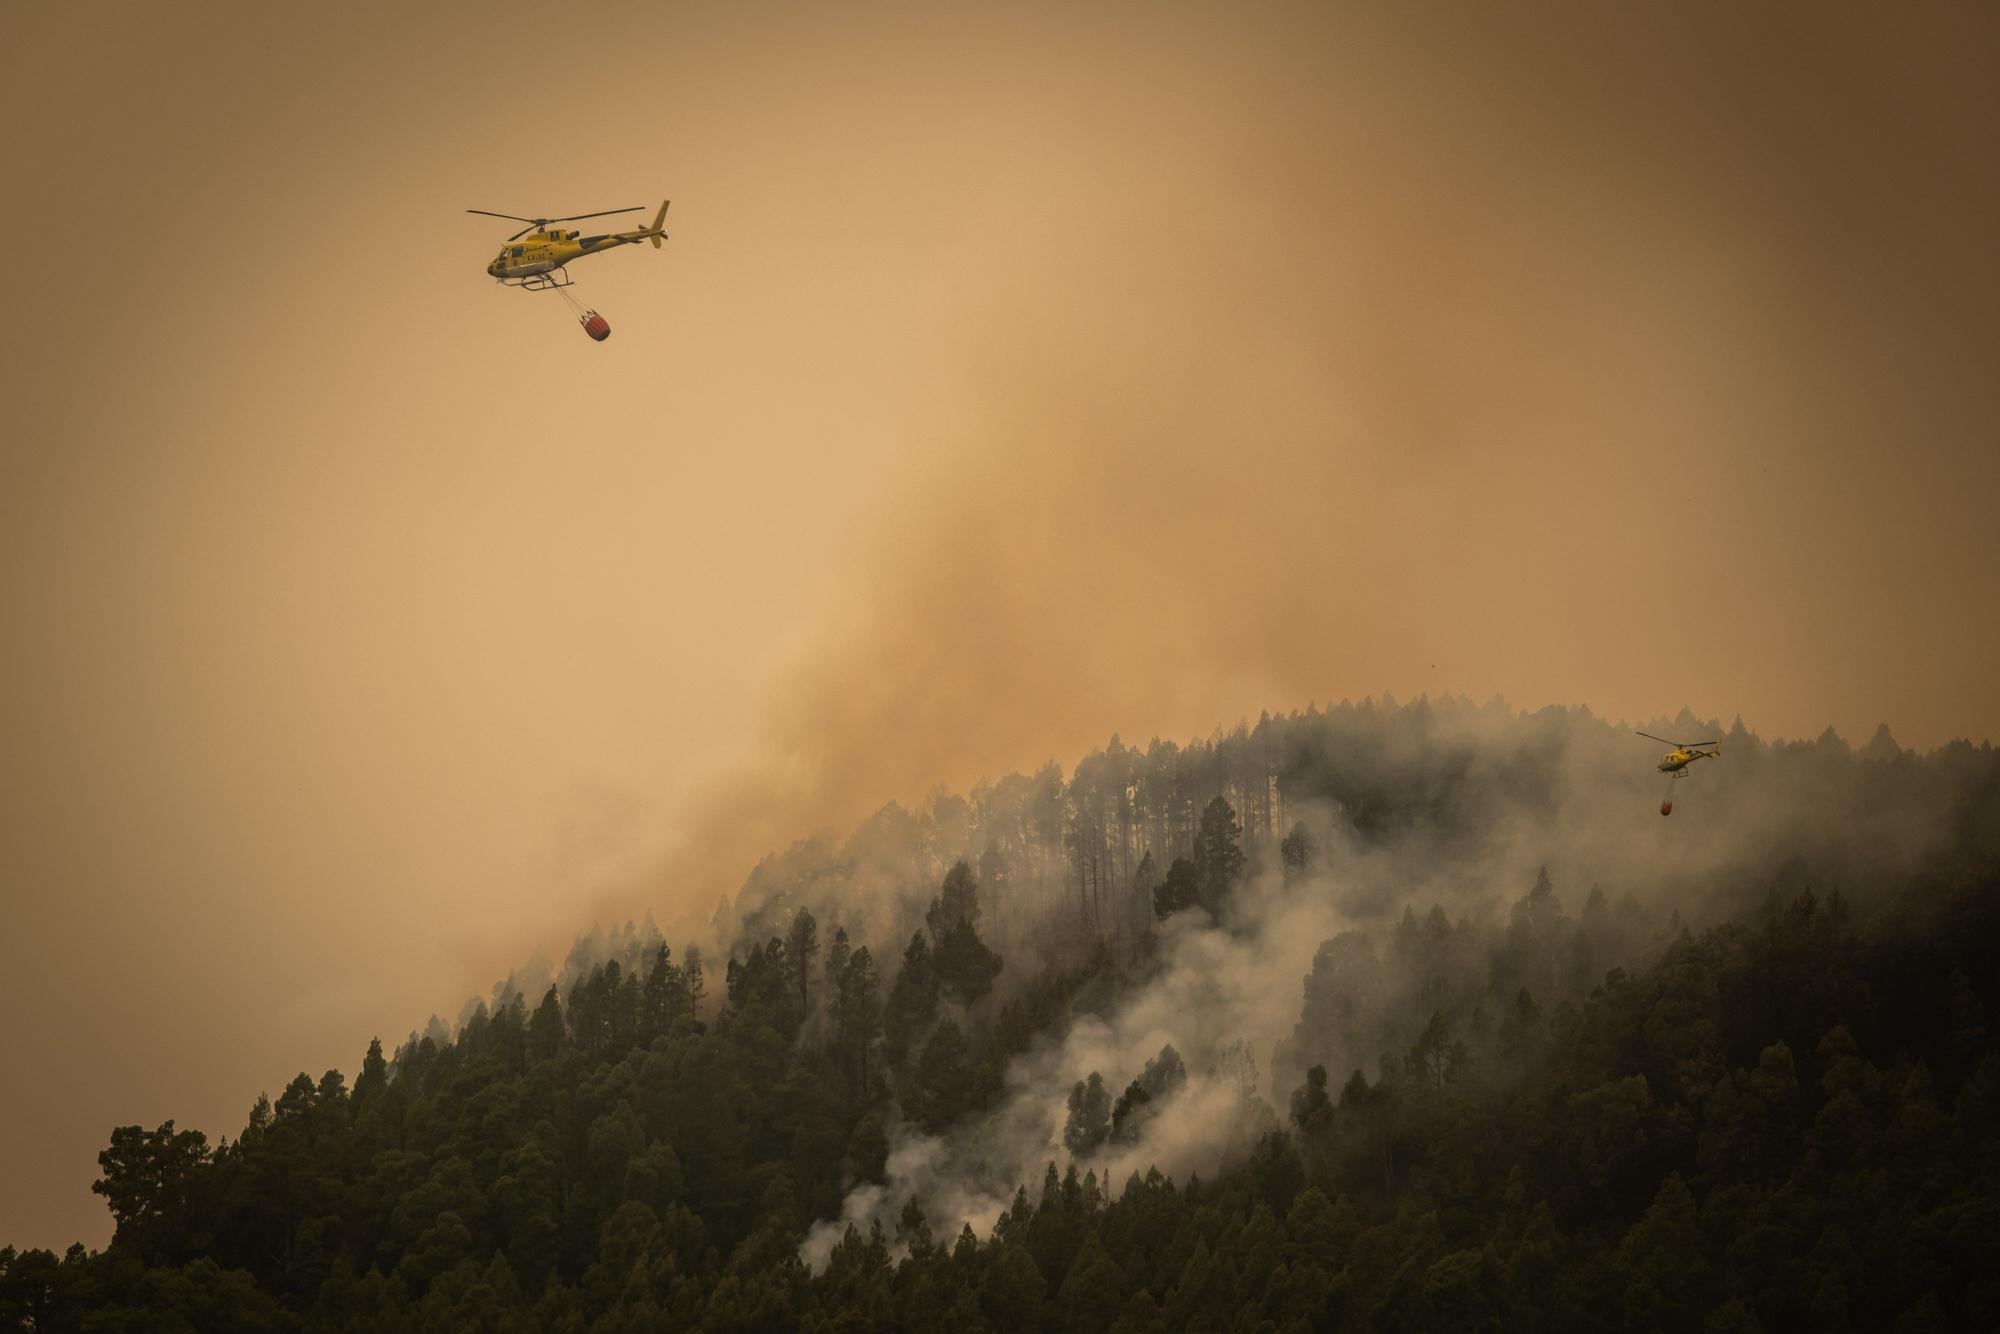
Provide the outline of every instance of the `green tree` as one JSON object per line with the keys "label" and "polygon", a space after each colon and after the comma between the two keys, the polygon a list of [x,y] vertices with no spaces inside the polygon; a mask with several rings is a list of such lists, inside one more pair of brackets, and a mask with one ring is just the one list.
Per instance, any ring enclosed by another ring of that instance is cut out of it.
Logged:
{"label": "green tree", "polygon": [[883,1054],[891,1070],[901,1070],[911,1048],[935,1020],[941,985],[933,960],[931,947],[924,933],[920,931],[912,935],[882,1014]]}
{"label": "green tree", "polygon": [[1171,1044],[1166,1044],[1155,1058],[1149,1060],[1139,1076],[1131,1082],[1113,1107],[1111,1139],[1121,1143],[1136,1142],[1145,1124],[1159,1109],[1156,1104],[1174,1095],[1186,1081],[1186,1068],[1178,1052]]}
{"label": "green tree", "polygon": [[836,927],[828,948],[824,964],[824,985],[834,1010],[838,1012],[840,987],[852,950],[848,935],[844,927]]}
{"label": "green tree", "polygon": [[999,1330],[1032,1330],[1040,1326],[1047,1285],[1033,1258],[1019,1245],[1002,1245],[987,1270],[980,1295],[980,1305],[992,1328]]}
{"label": "green tree", "polygon": [[357,1118],[365,1115],[383,1096],[389,1084],[387,1064],[379,1037],[371,1040],[352,1094],[352,1109]]}
{"label": "green tree", "polygon": [[797,1011],[801,1022],[810,1012],[810,987],[813,962],[818,952],[817,921],[807,909],[800,907],[795,914],[787,934],[785,959],[790,983],[796,994]]}
{"label": "green tree", "polygon": [[649,1039],[670,1032],[679,1013],[684,995],[684,983],[679,966],[673,963],[669,946],[663,941],[657,947],[643,984],[641,1004],[641,1030]]}
{"label": "green tree", "polygon": [[1289,883],[1302,879],[1311,873],[1317,849],[1315,842],[1304,824],[1296,823],[1279,845],[1284,878]]}
{"label": "green tree", "polygon": [[1469,1054],[1463,1042],[1453,1039],[1442,1013],[1434,1011],[1423,1033],[1405,1057],[1405,1070],[1419,1094],[1432,1097],[1441,1095],[1461,1078],[1469,1062]]}
{"label": "green tree", "polygon": [[1081,1250],[1057,1293],[1057,1303],[1061,1310],[1065,1329],[1079,1331],[1108,1330],[1116,1320],[1124,1304],[1125,1274],[1108,1253],[1094,1230],[1085,1235]]}
{"label": "green tree", "polygon": [[941,946],[947,933],[961,922],[970,923],[976,930],[980,916],[978,897],[979,884],[967,862],[959,860],[951,867],[944,880],[939,895],[933,898],[926,914],[926,923],[934,941]]}
{"label": "green tree", "polygon": [[1194,845],[1193,867],[1201,901],[1213,912],[1218,912],[1230,896],[1242,874],[1247,859],[1239,846],[1242,830],[1235,811],[1223,797],[1217,795],[1203,810]]}
{"label": "green tree", "polygon": [[1616,1263],[1627,1279],[1624,1299],[1626,1326],[1633,1329],[1695,1330],[1722,1294],[1716,1290],[1711,1269],[1703,1253],[1701,1222],[1693,1196],[1676,1172],[1660,1188],[1645,1216],[1628,1231],[1617,1248]]}
{"label": "green tree", "polygon": [[882,1117],[877,1111],[869,1110],[857,1121],[845,1147],[844,1164],[847,1175],[856,1180],[880,1182],[884,1175],[889,1148],[887,1133]]}
{"label": "green tree", "polygon": [[1314,1065],[1308,1069],[1305,1082],[1292,1093],[1290,1101],[1290,1119],[1310,1141],[1326,1135],[1333,1122],[1333,1106],[1327,1091],[1327,1073],[1324,1066]]}
{"label": "green tree", "polygon": [[1078,1081],[1071,1090],[1067,1102],[1067,1116],[1063,1133],[1064,1146],[1076,1157],[1089,1157],[1109,1136],[1111,1099],[1100,1074],[1093,1070],[1085,1081]]}
{"label": "green tree", "polygon": [[869,949],[863,946],[851,952],[843,969],[838,990],[837,1041],[860,1097],[866,1101],[871,1086],[870,1053],[882,1029],[877,977]]}
{"label": "green tree", "polygon": [[941,991],[946,995],[969,1007],[985,996],[1002,970],[1002,959],[980,940],[971,918],[962,916],[948,927],[934,954],[932,966]]}
{"label": "green tree", "polygon": [[528,1042],[531,1058],[538,1060],[552,1060],[560,1053],[566,1038],[565,1023],[556,985],[551,985],[534,1013],[529,1026]]}
{"label": "green tree", "polygon": [[879,1222],[872,1225],[870,1235],[865,1240],[851,1224],[831,1253],[825,1271],[817,1284],[824,1309],[834,1311],[836,1319],[829,1328],[856,1331],[889,1327],[892,1301],[891,1281],[886,1243]]}
{"label": "green tree", "polygon": [[687,949],[686,962],[683,967],[683,987],[687,1012],[699,1026],[702,1022],[701,1016],[702,1006],[707,996],[702,955],[699,947],[691,946]]}
{"label": "green tree", "polygon": [[176,1263],[191,1240],[193,1194],[209,1157],[206,1137],[196,1130],[176,1131],[172,1119],[150,1132],[137,1125],[114,1128],[108,1148],[97,1155],[103,1176],[90,1189],[105,1198],[116,1225],[114,1242],[149,1263]]}
{"label": "green tree", "polygon": [[926,1130],[934,1134],[940,1132],[968,1109],[971,1093],[970,1051],[962,1032],[954,1020],[946,1018],[935,1029],[926,1042],[909,1079],[910,1096],[904,1101],[913,1118]]}
{"label": "green tree", "polygon": [[1155,916],[1163,919],[1174,913],[1195,906],[1200,900],[1197,876],[1194,863],[1185,858],[1176,857],[1172,863],[1165,879],[1151,891]]}

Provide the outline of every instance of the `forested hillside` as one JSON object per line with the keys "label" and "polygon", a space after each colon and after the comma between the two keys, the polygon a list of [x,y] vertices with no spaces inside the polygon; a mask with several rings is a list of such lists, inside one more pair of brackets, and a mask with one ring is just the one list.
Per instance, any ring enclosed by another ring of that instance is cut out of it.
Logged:
{"label": "forested hillside", "polygon": [[1426,700],[1309,710],[1185,745],[1122,746],[878,814],[843,838],[815,837],[765,861],[710,921],[676,941],[632,925],[586,937],[555,976],[524,970],[445,1024],[260,1100],[233,1139],[168,1124],[111,1130],[100,1183],[117,1235],[102,1253],[0,1250],[0,1330],[1409,1330],[1453,1328],[1694,1330],[1991,1329],[2000,1307],[2000,1065],[1990,1029],[2000,971],[2000,760],[1987,745],[1907,753],[1883,730],[1857,752],[1836,736],[1776,745],[1685,716],[1645,725],[1665,736],[1721,735],[1722,760],[1676,786],[1674,816],[1661,819],[1655,745],[1585,713]]}

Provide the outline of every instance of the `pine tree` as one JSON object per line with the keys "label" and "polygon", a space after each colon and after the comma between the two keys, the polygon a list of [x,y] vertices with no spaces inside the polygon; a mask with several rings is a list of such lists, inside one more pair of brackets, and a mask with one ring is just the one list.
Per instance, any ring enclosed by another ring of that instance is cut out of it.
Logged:
{"label": "pine tree", "polygon": [[786,938],[786,965],[790,983],[796,994],[798,1016],[801,1023],[810,1012],[810,987],[813,961],[818,952],[817,923],[810,911],[801,906],[796,912]]}
{"label": "pine tree", "polygon": [[1468,1062],[1468,1052],[1463,1042],[1454,1040],[1441,1012],[1433,1012],[1424,1032],[1405,1057],[1405,1069],[1421,1092],[1431,1095],[1441,1094],[1461,1076]]}
{"label": "pine tree", "polygon": [[881,1031],[881,1014],[877,995],[878,981],[869,949],[864,945],[850,954],[842,973],[838,994],[838,1043],[854,1076],[859,1096],[866,1101],[870,1089],[869,1052]]}
{"label": "pine tree", "polygon": [[961,917],[948,928],[935,953],[933,967],[941,990],[963,1005],[972,1006],[988,992],[1002,969],[1002,959],[981,941],[970,917]]}
{"label": "pine tree", "polygon": [[[210,1156],[205,1135],[195,1130],[177,1131],[171,1119],[152,1132],[135,1125],[113,1129],[109,1147],[97,1156],[103,1176],[90,1189],[105,1198],[116,1224],[115,1240],[134,1254],[153,1263],[177,1263],[187,1243],[194,1189]],[[302,1115],[313,1094],[309,1081],[302,1096],[296,1095],[297,1081],[287,1091],[293,1115]]]}
{"label": "pine tree", "polygon": [[529,1027],[529,1049],[531,1058],[538,1061],[552,1059],[560,1053],[566,1038],[565,1023],[556,985],[551,984],[532,1018]]}
{"label": "pine tree", "polygon": [[1200,901],[1198,878],[1193,863],[1185,858],[1176,857],[1170,866],[1164,881],[1153,889],[1152,894],[1155,915],[1163,919],[1172,914],[1194,906]]}
{"label": "pine tree", "polygon": [[986,891],[986,898],[996,914],[994,924],[997,930],[999,924],[998,914],[1002,911],[1007,896],[1009,873],[1006,859],[996,840],[989,838],[980,858],[978,873],[979,879]]}
{"label": "pine tree", "polygon": [[375,1106],[388,1087],[387,1063],[384,1057],[380,1041],[378,1037],[371,1040],[352,1094],[353,1111],[357,1118],[364,1116]]}
{"label": "pine tree", "polygon": [[645,971],[641,992],[638,1027],[641,1043],[648,1043],[654,1038],[669,1031],[674,1004],[672,997],[675,989],[670,949],[663,940],[655,949]]}
{"label": "pine tree", "polygon": [[922,931],[912,934],[882,1016],[884,1056],[891,1069],[900,1070],[912,1047],[935,1019],[941,986],[932,958],[932,951],[925,935]]}
{"label": "pine tree", "polygon": [[700,949],[691,945],[687,951],[686,962],[683,968],[683,988],[687,1010],[698,1026],[702,1023],[701,1016],[702,1004],[706,996],[705,980]]}
{"label": "pine tree", "polygon": [[933,1031],[919,1055],[909,1081],[911,1096],[905,1100],[905,1105],[919,1125],[932,1134],[940,1133],[968,1109],[971,1092],[970,1050],[962,1031],[954,1020],[946,1017]]}
{"label": "pine tree", "polygon": [[1290,1103],[1290,1119],[1308,1139],[1315,1139],[1323,1135],[1331,1126],[1333,1118],[1333,1107],[1327,1091],[1327,1072],[1323,1065],[1313,1065],[1307,1072],[1306,1082],[1292,1092]]}
{"label": "pine tree", "polygon": [[1167,1043],[1155,1058],[1149,1060],[1139,1076],[1131,1082],[1113,1107],[1111,1138],[1118,1143],[1136,1143],[1145,1124],[1159,1109],[1155,1104],[1176,1094],[1187,1078],[1184,1062],[1176,1049]]}
{"label": "pine tree", "polygon": [[1087,1157],[1103,1143],[1109,1134],[1111,1099],[1100,1074],[1093,1070],[1086,1081],[1077,1081],[1069,1095],[1067,1103],[1068,1113],[1063,1133],[1064,1146],[1076,1157]]}
{"label": "pine tree", "polygon": [[1280,851],[1285,881],[1289,883],[1303,878],[1311,872],[1317,848],[1304,823],[1295,823],[1289,834],[1281,841]]}
{"label": "pine tree", "polygon": [[967,863],[961,860],[954,863],[944,879],[940,894],[934,897],[926,914],[926,923],[934,941],[941,944],[949,931],[960,922],[967,922],[976,930],[980,917],[978,897],[979,885]]}
{"label": "pine tree", "polygon": [[1228,900],[1241,875],[1247,859],[1239,846],[1242,830],[1235,811],[1223,797],[1217,795],[1204,809],[1195,841],[1193,865],[1200,900],[1214,913]]}
{"label": "pine tree", "polygon": [[852,951],[845,927],[836,927],[823,964],[823,985],[835,1031],[840,1027],[841,992],[844,976]]}

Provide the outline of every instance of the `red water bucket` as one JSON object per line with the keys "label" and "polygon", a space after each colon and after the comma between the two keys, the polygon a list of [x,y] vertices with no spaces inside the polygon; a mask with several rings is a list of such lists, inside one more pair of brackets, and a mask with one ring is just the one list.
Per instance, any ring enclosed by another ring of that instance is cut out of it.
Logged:
{"label": "red water bucket", "polygon": [[1660,807],[1660,814],[1663,816],[1669,816],[1672,811],[1672,801],[1664,801]]}
{"label": "red water bucket", "polygon": [[582,328],[593,340],[601,342],[607,339],[611,331],[608,322],[595,311],[589,311],[581,320]]}

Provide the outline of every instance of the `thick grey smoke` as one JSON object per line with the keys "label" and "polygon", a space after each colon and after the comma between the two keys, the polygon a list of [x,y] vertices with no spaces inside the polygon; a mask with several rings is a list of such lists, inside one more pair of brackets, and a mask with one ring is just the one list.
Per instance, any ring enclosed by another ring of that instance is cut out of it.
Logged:
{"label": "thick grey smoke", "polygon": [[[1578,999],[1612,965],[1638,963],[1685,927],[1744,909],[1781,879],[1795,888],[1815,880],[1864,896],[1896,893],[1904,875],[1942,848],[1952,824],[1924,789],[1944,781],[1950,753],[1923,761],[1895,746],[1884,730],[1858,759],[1838,737],[1769,747],[1747,732],[1683,716],[1647,724],[1664,735],[1724,739],[1724,759],[1674,784],[1676,815],[1658,815],[1657,745],[1581,712],[1551,709],[1531,716],[1449,700],[1402,709],[1365,705],[1351,734],[1356,750],[1317,758],[1364,766],[1372,780],[1455,773],[1451,828],[1419,825],[1385,837],[1357,832],[1355,811],[1329,799],[1303,803],[1290,813],[1317,848],[1312,873],[1286,880],[1265,838],[1263,871],[1238,891],[1219,920],[1195,909],[1162,923],[1151,973],[1104,1012],[1081,1011],[1010,1064],[1000,1105],[941,1137],[894,1125],[886,1182],[858,1184],[836,1217],[814,1226],[800,1254],[819,1266],[849,1226],[893,1228],[907,1199],[919,1200],[935,1233],[988,1232],[1022,1185],[1034,1192],[1049,1163],[1095,1173],[1109,1195],[1154,1167],[1176,1179],[1217,1173],[1278,1124],[1307,1063],[1325,1062],[1335,1082],[1406,1050],[1445,988],[1478,985],[1495,954],[1526,929],[1582,917],[1599,953],[1548,962],[1542,1006],[1571,991]],[[1137,1137],[1073,1155],[1064,1138],[1070,1090],[1096,1073],[1113,1097],[1171,1045],[1187,1067],[1188,1081],[1141,1122]],[[1301,1018],[1307,989],[1336,994],[1350,1021],[1341,1032],[1312,1030]],[[1426,931],[1435,950],[1422,977],[1409,955]],[[1009,968],[1032,971],[1038,961],[1013,954]],[[1554,889],[1529,903],[1541,875]]]}
{"label": "thick grey smoke", "polygon": [[1147,1119],[1135,1144],[1109,1144],[1076,1164],[1114,1188],[1154,1167],[1177,1179],[1212,1173],[1274,1125],[1270,1090],[1241,1078],[1248,1070],[1237,1052],[1268,1053],[1288,1037],[1297,1016],[1300,982],[1319,940],[1344,925],[1338,910],[1324,897],[1281,899],[1268,881],[1251,888],[1257,903],[1238,931],[1226,931],[1200,913],[1185,914],[1165,925],[1161,939],[1162,972],[1106,1014],[1080,1016],[1057,1041],[1040,1044],[1011,1064],[1002,1105],[975,1123],[938,1138],[903,1127],[896,1131],[884,1184],[864,1184],[849,1195],[840,1218],[816,1225],[801,1248],[803,1258],[818,1267],[849,1225],[893,1224],[905,1200],[915,1195],[924,1205],[932,1226],[948,1237],[967,1224],[985,1236],[1023,1183],[1035,1188],[1047,1163],[1073,1161],[1062,1140],[1071,1088],[1095,1072],[1115,1094],[1171,1045],[1186,1064],[1188,1080]]}

